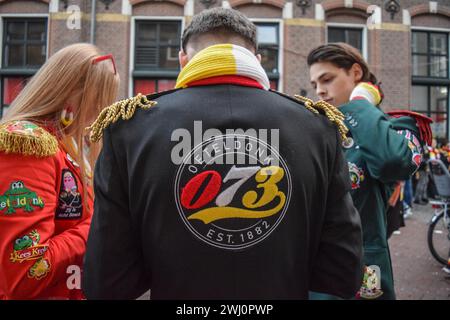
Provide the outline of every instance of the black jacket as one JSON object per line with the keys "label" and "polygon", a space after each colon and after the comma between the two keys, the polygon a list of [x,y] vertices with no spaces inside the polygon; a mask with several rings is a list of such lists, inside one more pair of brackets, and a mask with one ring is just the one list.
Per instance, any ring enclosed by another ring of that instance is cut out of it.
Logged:
{"label": "black jacket", "polygon": [[[137,110],[133,118],[110,125],[104,132],[103,148],[95,169],[95,210],[88,240],[83,281],[83,289],[88,299],[134,299],[151,288],[151,299],[306,299],[310,290],[351,298],[360,287],[362,276],[362,236],[359,216],[351,201],[348,168],[343,156],[336,127],[323,115],[315,115],[297,101],[273,92],[241,86],[223,84],[176,90],[147,97],[158,104],[148,110]],[[194,136],[194,121],[201,121],[203,132],[212,128],[219,129],[208,132],[217,138],[204,141]],[[179,163],[184,150],[184,156],[200,142],[204,142],[201,159],[195,154]],[[189,149],[180,148],[180,136],[188,132],[192,138]],[[226,153],[224,157],[214,157]]]}

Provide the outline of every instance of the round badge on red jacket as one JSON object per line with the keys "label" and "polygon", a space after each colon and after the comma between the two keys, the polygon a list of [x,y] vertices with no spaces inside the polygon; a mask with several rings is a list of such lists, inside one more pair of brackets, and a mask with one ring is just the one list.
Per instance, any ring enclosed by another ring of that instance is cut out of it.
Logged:
{"label": "round badge on red jacket", "polygon": [[184,159],[177,172],[174,190],[177,207],[181,218],[189,231],[202,241],[210,245],[220,248],[233,250],[247,248],[264,240],[274,231],[282,220],[289,205],[292,184],[288,167],[275,148],[266,142],[252,136],[235,134],[228,134],[215,137],[205,141],[193,149]]}

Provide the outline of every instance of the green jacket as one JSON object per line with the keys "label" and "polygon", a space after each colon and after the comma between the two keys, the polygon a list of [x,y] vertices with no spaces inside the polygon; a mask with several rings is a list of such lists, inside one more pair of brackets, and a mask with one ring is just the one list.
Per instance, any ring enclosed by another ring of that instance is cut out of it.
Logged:
{"label": "green jacket", "polygon": [[365,278],[363,287],[360,292],[362,298],[395,299],[392,268],[387,238],[386,226],[387,222],[386,215],[389,198],[397,181],[407,180],[417,169],[421,159],[422,143],[417,138],[419,134],[415,119],[409,117],[391,118],[366,100],[354,100],[339,108],[345,116],[345,123],[350,131],[348,140],[343,142],[344,152],[349,165],[350,175],[352,182],[352,196],[354,203],[360,214],[363,230],[364,249],[365,253],[364,258],[365,265],[376,271],[378,278],[381,273],[381,288],[376,289],[366,283],[367,275]]}

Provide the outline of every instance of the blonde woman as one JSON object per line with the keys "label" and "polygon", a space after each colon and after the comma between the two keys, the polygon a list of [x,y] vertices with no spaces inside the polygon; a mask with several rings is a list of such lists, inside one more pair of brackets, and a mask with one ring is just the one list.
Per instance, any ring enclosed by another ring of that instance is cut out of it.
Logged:
{"label": "blonde woman", "polygon": [[93,200],[90,183],[91,177],[90,171],[98,154],[96,147],[87,145],[85,127],[92,121],[103,107],[108,105],[116,99],[119,81],[112,55],[102,56],[97,47],[89,44],[75,44],[59,50],[47,61],[17,97],[0,123],[0,265],[0,299],[76,299],[83,298],[79,285],[81,268],[93,207]]}

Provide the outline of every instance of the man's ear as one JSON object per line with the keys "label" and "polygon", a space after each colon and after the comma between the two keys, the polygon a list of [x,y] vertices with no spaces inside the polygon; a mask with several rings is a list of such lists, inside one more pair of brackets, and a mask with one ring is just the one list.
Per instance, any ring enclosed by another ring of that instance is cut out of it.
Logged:
{"label": "man's ear", "polygon": [[360,83],[363,77],[363,71],[360,65],[361,64],[355,63],[351,66],[350,72],[354,79],[355,83]]}
{"label": "man's ear", "polygon": [[260,63],[262,59],[262,58],[261,54],[256,54],[256,58],[257,58]]}
{"label": "man's ear", "polygon": [[182,69],[186,66],[189,61],[188,56],[183,50],[180,50],[179,53],[179,59],[180,69]]}

